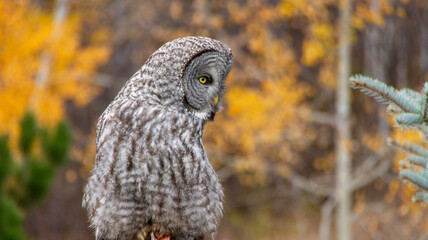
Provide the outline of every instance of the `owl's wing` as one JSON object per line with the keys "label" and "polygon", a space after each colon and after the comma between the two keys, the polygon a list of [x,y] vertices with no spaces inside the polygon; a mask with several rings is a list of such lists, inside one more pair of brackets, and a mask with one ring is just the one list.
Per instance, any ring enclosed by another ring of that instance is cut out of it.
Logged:
{"label": "owl's wing", "polygon": [[[129,116],[137,109],[134,109],[136,104],[129,99],[117,97],[106,109],[99,118],[97,125],[96,135],[95,142],[97,147],[97,151],[96,162],[100,159],[98,152],[103,150],[105,143],[109,143],[113,145],[120,143],[116,140],[122,140],[127,137],[128,133],[125,131],[132,126],[132,118]],[[108,151],[113,149],[106,148]]]}

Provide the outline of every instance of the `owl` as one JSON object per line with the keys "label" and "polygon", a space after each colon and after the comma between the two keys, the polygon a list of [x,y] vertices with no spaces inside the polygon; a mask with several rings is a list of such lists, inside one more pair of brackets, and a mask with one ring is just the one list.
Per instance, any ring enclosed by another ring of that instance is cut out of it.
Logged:
{"label": "owl", "polygon": [[203,239],[213,239],[222,214],[223,191],[217,176],[207,156],[202,140],[204,127],[207,122],[213,120],[216,113],[220,108],[225,88],[225,79],[232,66],[233,56],[229,47],[216,40],[203,37],[185,37],[168,42],[151,55],[139,71],[132,76],[100,117],[97,127],[95,163],[85,188],[82,205],[87,211],[91,227],[94,229],[96,239],[119,239],[124,240],[147,239],[194,240]]}

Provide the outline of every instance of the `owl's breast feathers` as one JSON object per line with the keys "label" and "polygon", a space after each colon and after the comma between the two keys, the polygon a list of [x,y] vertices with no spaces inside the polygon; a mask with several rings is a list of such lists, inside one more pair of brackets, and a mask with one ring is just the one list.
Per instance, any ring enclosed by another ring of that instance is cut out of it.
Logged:
{"label": "owl's breast feathers", "polygon": [[115,238],[129,234],[131,239],[140,231],[155,226],[164,232],[178,239],[192,237],[196,238],[213,237],[220,218],[222,214],[222,203],[223,193],[217,176],[210,164],[202,143],[202,137],[204,122],[197,118],[177,109],[166,109],[162,106],[151,105],[147,106],[145,102],[137,101],[118,101],[114,102],[109,111],[103,114],[98,126],[96,163],[91,177],[85,192],[85,203],[89,211],[93,227],[100,229],[107,238]]}

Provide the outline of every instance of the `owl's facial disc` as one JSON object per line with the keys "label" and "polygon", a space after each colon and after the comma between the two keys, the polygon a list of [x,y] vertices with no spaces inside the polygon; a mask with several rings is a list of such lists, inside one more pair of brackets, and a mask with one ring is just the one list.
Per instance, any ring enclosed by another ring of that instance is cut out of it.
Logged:
{"label": "owl's facial disc", "polygon": [[189,62],[183,74],[184,99],[185,103],[197,117],[207,120],[213,120],[215,114],[219,109],[220,107],[225,85],[225,80],[227,75],[230,70],[232,62],[232,56],[224,56],[224,55],[214,51],[206,52],[194,58]]}

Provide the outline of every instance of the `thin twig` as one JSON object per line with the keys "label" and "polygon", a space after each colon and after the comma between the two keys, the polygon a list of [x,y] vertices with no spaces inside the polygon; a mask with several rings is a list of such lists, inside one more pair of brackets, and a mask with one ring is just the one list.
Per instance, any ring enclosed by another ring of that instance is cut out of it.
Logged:
{"label": "thin twig", "polygon": [[301,189],[311,193],[315,195],[320,196],[326,197],[331,196],[334,192],[332,188],[323,185],[315,181],[310,180],[303,177],[298,174],[294,173],[289,179],[293,185]]}
{"label": "thin twig", "polygon": [[350,191],[354,191],[359,189],[371,183],[388,171],[392,165],[391,161],[385,160],[384,159],[377,167],[370,170],[360,175],[353,180],[350,185]]}
{"label": "thin twig", "polygon": [[336,122],[334,114],[326,112],[318,111],[310,111],[308,117],[310,121],[331,126],[335,126]]}

